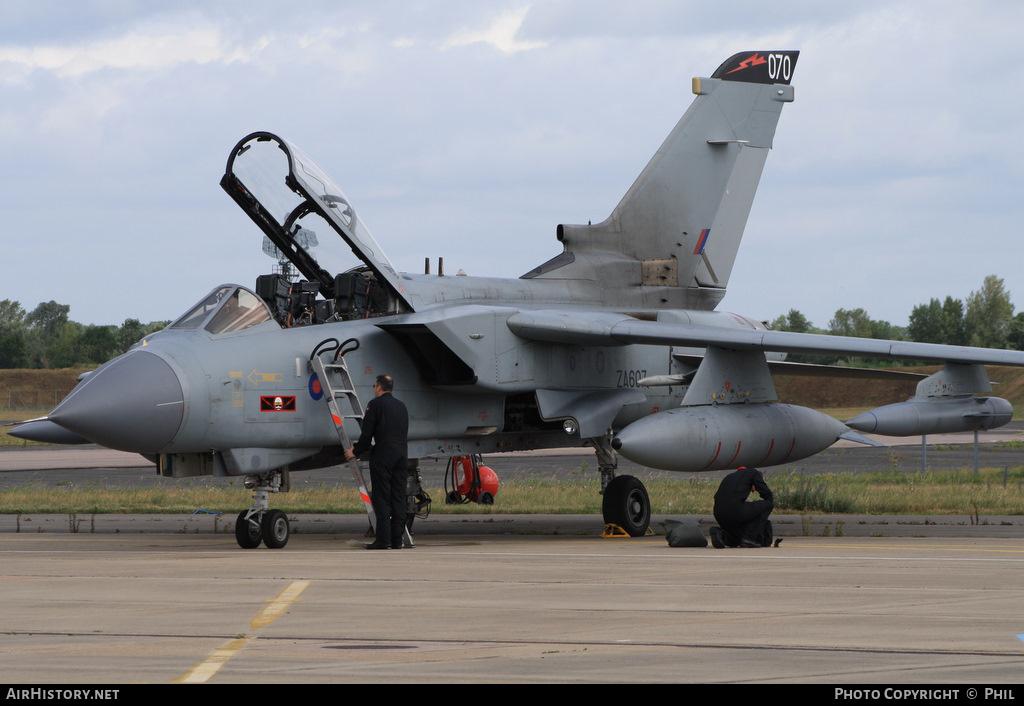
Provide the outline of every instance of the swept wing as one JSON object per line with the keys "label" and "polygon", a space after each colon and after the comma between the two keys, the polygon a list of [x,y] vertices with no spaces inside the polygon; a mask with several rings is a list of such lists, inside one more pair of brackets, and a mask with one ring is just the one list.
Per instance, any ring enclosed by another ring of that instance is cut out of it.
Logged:
{"label": "swept wing", "polygon": [[1024,366],[1024,351],[1001,350],[925,343],[751,329],[739,329],[697,324],[683,324],[655,321],[644,321],[625,315],[597,311],[549,310],[521,311],[508,318],[507,325],[512,332],[524,339],[554,343],[586,345],[612,345],[645,344],[703,347],[712,346],[734,350],[815,354],[832,354],[970,364]]}

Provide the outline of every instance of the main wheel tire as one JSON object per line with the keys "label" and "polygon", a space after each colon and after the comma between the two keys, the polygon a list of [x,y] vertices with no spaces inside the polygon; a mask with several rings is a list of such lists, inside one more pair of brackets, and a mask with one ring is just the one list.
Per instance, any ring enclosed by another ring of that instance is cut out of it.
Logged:
{"label": "main wheel tire", "polygon": [[290,534],[290,526],[286,513],[280,510],[271,510],[265,513],[261,523],[262,535],[264,544],[269,548],[273,549],[282,548],[287,544]]}
{"label": "main wheel tire", "polygon": [[258,548],[262,540],[262,534],[260,523],[246,518],[247,512],[243,510],[239,515],[236,521],[235,530],[236,540],[240,547],[246,549]]}
{"label": "main wheel tire", "polygon": [[643,536],[649,527],[651,515],[650,500],[645,487],[641,481],[633,476],[625,475],[614,478],[605,488],[603,500],[603,512],[604,522],[617,525],[633,537]]}

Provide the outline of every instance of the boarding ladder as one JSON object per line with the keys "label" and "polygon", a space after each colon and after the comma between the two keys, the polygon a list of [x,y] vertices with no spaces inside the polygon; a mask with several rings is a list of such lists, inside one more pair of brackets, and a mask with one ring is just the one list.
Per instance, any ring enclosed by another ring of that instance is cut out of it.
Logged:
{"label": "boarding ladder", "polygon": [[[346,430],[345,421],[356,421],[357,437],[361,430],[363,408],[358,398],[344,355],[358,349],[359,343],[357,339],[352,338],[340,343],[333,338],[323,340],[315,347],[308,364],[311,371],[315,374],[343,449],[348,449],[354,445]],[[352,472],[371,525],[376,533],[376,517],[358,460],[354,458],[348,463]],[[414,546],[407,525],[404,530],[404,546],[409,547]],[[321,357],[324,353],[336,352],[329,363],[324,363]],[[344,400],[344,414],[339,405],[339,399]]]}

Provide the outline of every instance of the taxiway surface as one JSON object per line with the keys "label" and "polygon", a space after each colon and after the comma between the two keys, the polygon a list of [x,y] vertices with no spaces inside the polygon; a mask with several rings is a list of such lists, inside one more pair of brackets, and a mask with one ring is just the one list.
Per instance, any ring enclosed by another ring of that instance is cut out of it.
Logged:
{"label": "taxiway surface", "polygon": [[466,534],[420,538],[414,550],[367,552],[355,536],[296,534],[285,550],[239,550],[230,534],[17,534],[1,533],[2,577],[0,668],[8,681],[43,683],[589,682],[1016,683],[1024,669],[1023,585],[1023,539],[790,537],[776,550],[671,549],[661,537],[614,541],[585,536]]}
{"label": "taxiway surface", "polygon": [[[241,550],[234,542],[232,516],[73,516],[0,516],[0,626],[0,672],[6,682],[29,684],[415,682],[785,682],[855,684],[1014,684],[1024,672],[1024,585],[1024,518],[850,517],[812,519],[781,515],[773,518],[782,547],[758,550],[672,549],[662,537],[602,540],[597,516],[435,516],[417,524],[414,550],[368,552],[362,547],[365,516],[297,516],[285,550]],[[135,457],[107,458],[101,450],[74,449],[61,472],[48,451],[0,451],[2,484],[92,482],[127,486],[176,482],[158,477]],[[814,458],[822,471],[854,463],[916,466],[913,449],[833,451]],[[522,473],[561,477],[581,474],[581,457],[500,458],[502,477]],[[1019,464],[1020,448],[987,446],[988,465]],[[929,451],[929,460],[974,453],[960,448]],[[845,536],[821,536],[822,530],[842,521]]]}

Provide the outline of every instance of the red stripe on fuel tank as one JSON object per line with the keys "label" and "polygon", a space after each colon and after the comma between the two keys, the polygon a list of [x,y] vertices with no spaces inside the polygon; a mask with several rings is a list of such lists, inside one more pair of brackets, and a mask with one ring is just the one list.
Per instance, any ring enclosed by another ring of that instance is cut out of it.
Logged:
{"label": "red stripe on fuel tank", "polygon": [[761,460],[761,461],[754,465],[759,466],[763,465],[770,455],[773,449],[774,445],[774,437],[771,441],[768,451],[765,456]]}
{"label": "red stripe on fuel tank", "polygon": [[731,467],[736,458],[738,457],[741,449],[742,441],[738,441],[736,451],[726,466],[727,467]]}
{"label": "red stripe on fuel tank", "polygon": [[715,453],[713,457],[709,462],[702,470],[706,469],[713,465],[719,454],[721,450],[721,442],[718,442],[717,448]]}

